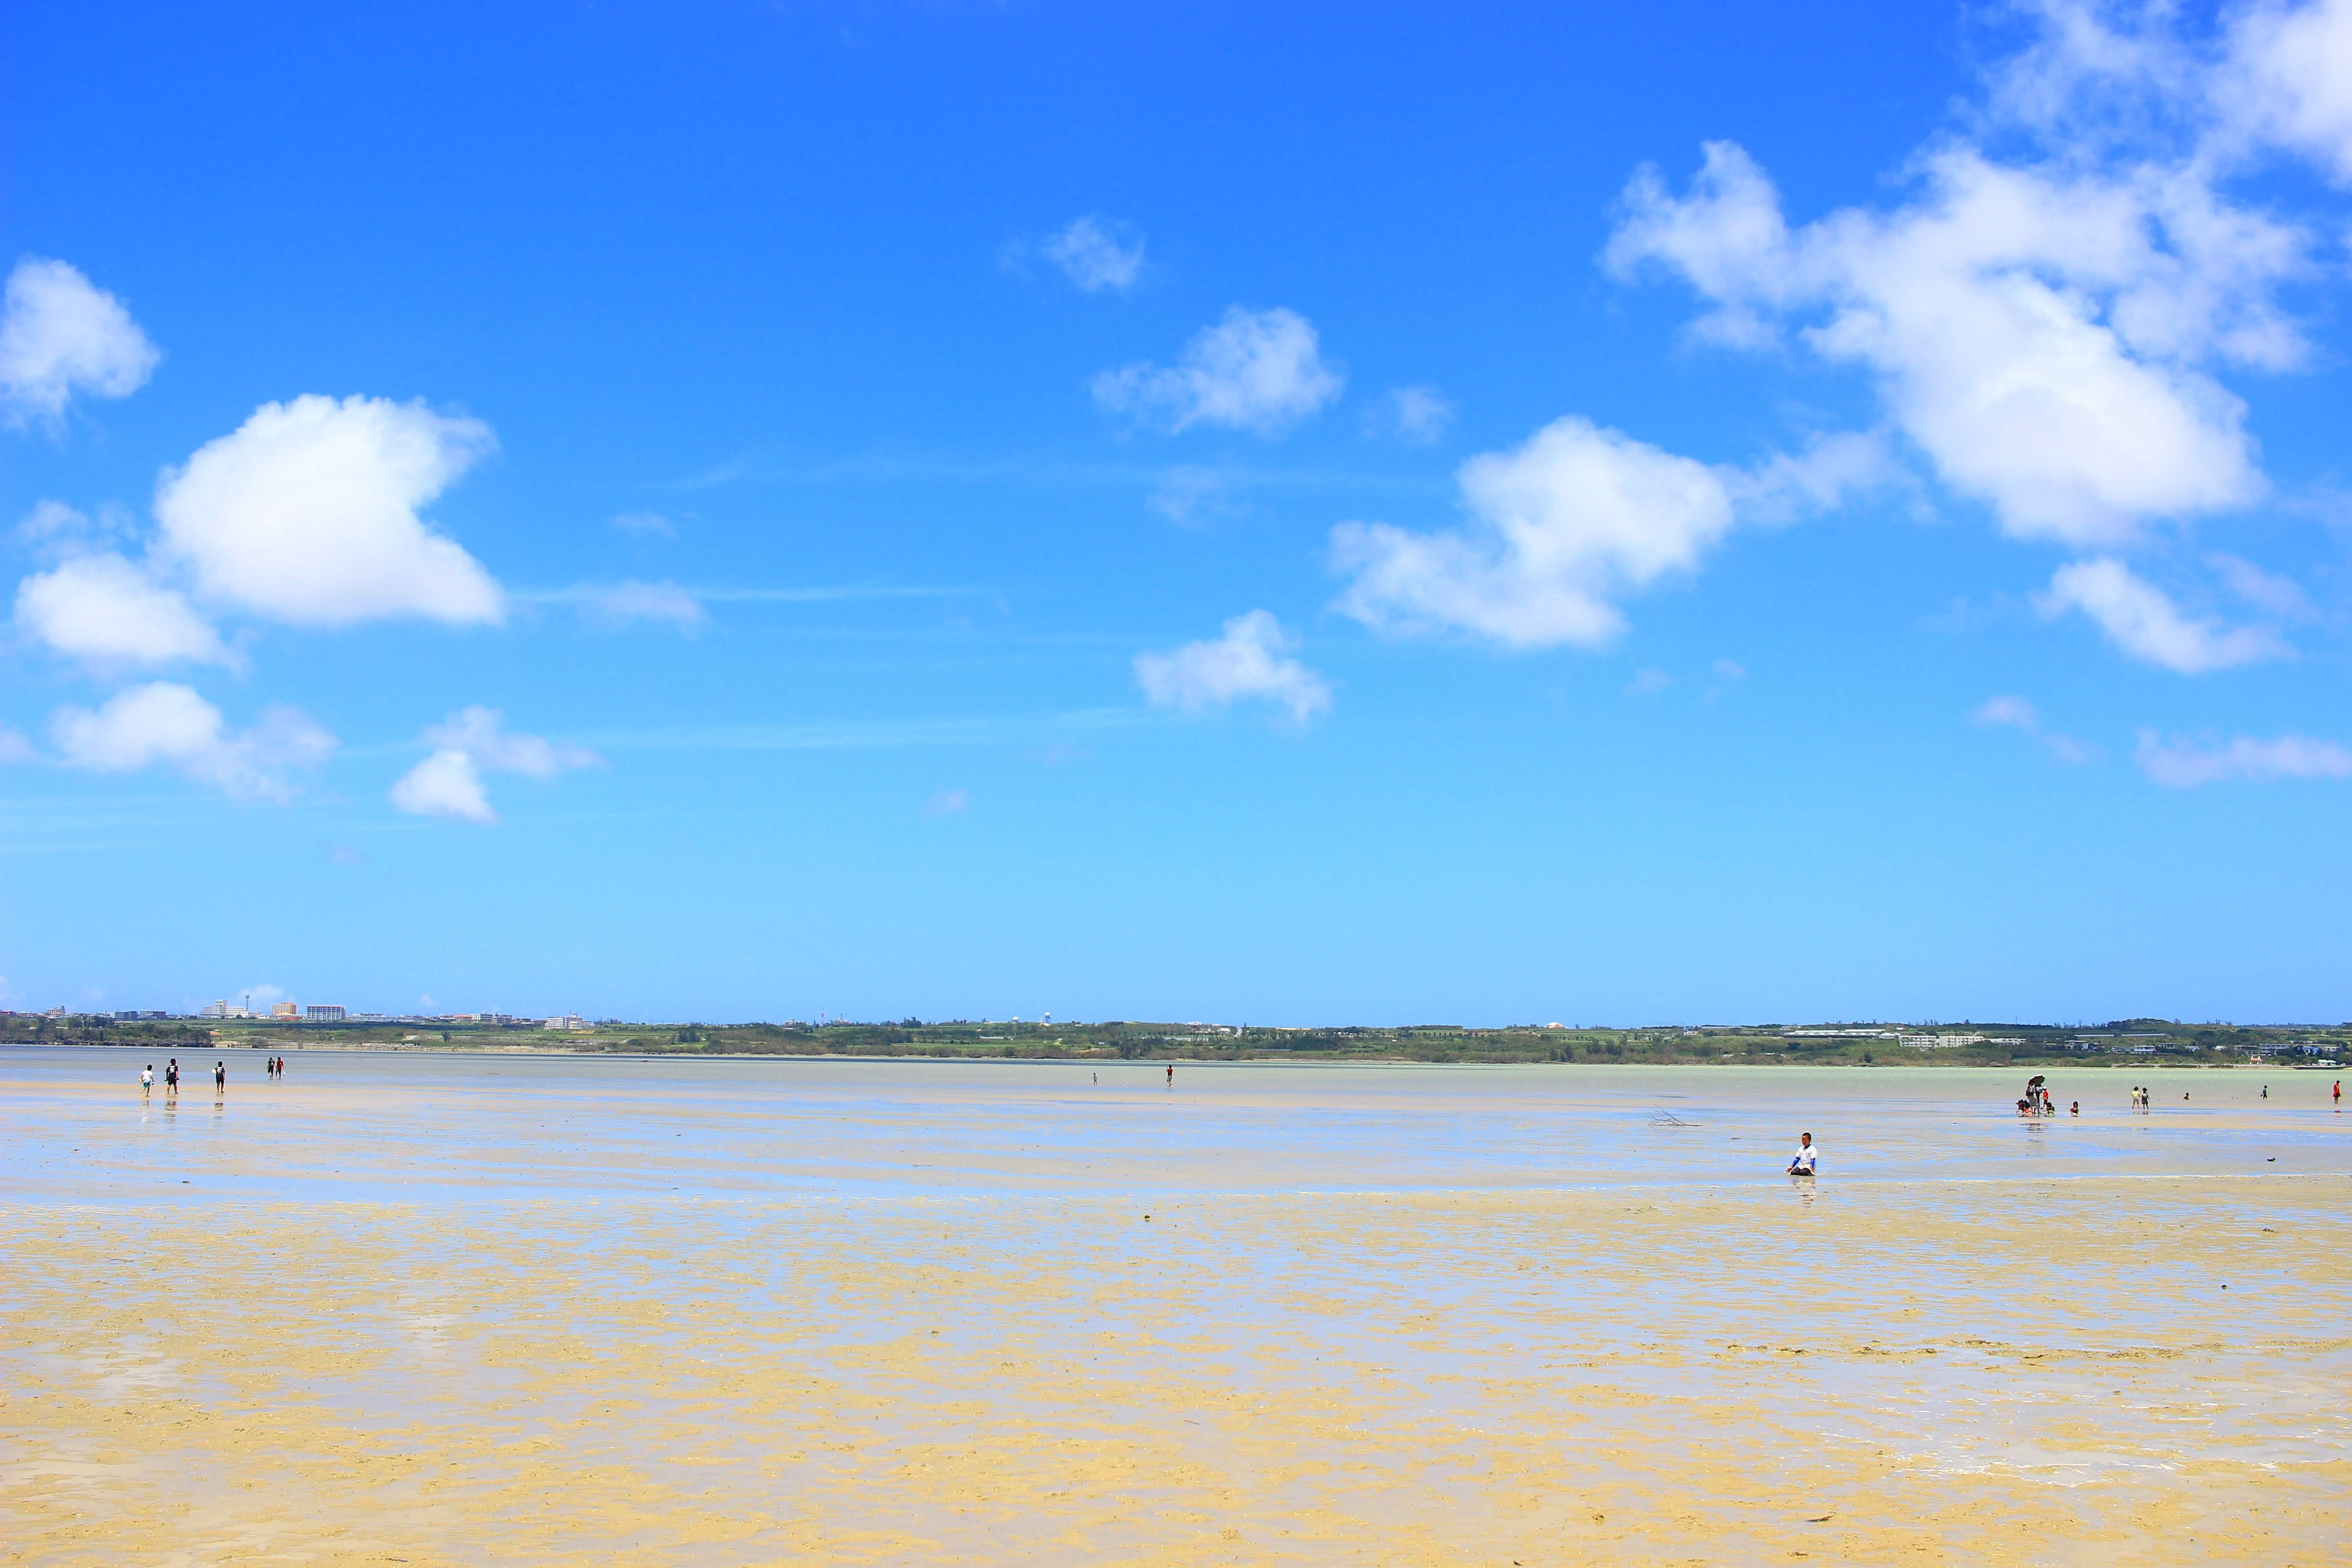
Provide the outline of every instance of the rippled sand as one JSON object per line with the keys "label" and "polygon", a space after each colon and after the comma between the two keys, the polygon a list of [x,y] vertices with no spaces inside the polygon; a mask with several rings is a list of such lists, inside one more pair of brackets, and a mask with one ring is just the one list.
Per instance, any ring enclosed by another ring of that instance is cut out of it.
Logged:
{"label": "rippled sand", "polygon": [[[1181,1067],[1172,1092],[1141,1068],[952,1068],[299,1059],[287,1086],[247,1081],[142,1111],[119,1054],[11,1056],[0,1173],[0,1557],[30,1563],[1503,1563],[1866,1561],[2325,1563],[2344,1561],[2352,1490],[2352,1189],[2341,1119],[2302,1099],[2252,1103],[2253,1085],[2186,1074],[2203,1108],[2028,1130],[1984,1111],[1969,1074],[1887,1073],[1831,1094],[1783,1073],[1276,1073]],[[1792,1116],[1822,1135],[1831,1173],[1809,1189],[1777,1174]]]}

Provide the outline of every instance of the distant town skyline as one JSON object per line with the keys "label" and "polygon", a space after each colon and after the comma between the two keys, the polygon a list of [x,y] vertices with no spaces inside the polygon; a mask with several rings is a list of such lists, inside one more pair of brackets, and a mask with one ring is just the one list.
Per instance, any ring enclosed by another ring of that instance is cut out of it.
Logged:
{"label": "distant town skyline", "polygon": [[509,1006],[607,1017],[1139,1014],[1247,1020],[1885,1016],[2341,1018],[2352,1015],[2352,584],[2343,412],[2352,405],[2352,0],[2193,9],[2036,0],[2012,7],[1289,7],[420,6],[360,18],[241,4],[121,18],[35,0],[12,11],[8,204],[0,213],[0,511],[13,585],[0,738],[0,1006],[193,1010],[226,994],[399,1016]]}

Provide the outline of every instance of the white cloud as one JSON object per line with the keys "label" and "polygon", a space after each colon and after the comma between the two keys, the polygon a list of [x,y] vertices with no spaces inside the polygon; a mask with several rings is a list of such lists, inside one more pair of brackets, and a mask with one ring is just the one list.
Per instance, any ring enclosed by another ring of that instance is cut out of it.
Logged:
{"label": "white cloud", "polygon": [[1765,347],[1791,321],[1814,353],[1870,370],[1897,426],[1955,489],[1988,501],[2010,534],[2097,547],[2130,542],[2147,521],[2242,506],[2263,493],[2242,403],[2200,368],[2215,360],[2284,368],[2304,347],[2273,303],[2273,288],[2305,266],[2304,237],[2258,213],[2231,207],[2190,173],[2151,164],[2093,173],[2064,165],[2005,166],[1964,142],[1943,146],[1920,161],[1921,194],[1890,214],[1848,209],[1791,231],[1771,184],[1740,147],[1714,142],[1688,196],[1672,196],[1653,169],[1636,174],[1606,259],[1622,275],[1654,261],[1683,275],[1712,306],[1700,334],[1731,346]]}
{"label": "white cloud", "polygon": [[28,739],[19,731],[5,726],[0,726],[0,764],[22,763],[33,760],[37,753]]}
{"label": "white cloud", "polygon": [[2321,162],[2339,183],[2352,184],[2352,0],[2323,0],[2299,6],[2273,2],[2249,6],[2238,16],[2232,30],[2222,100],[2242,123],[2266,140],[2299,151]]}
{"label": "white cloud", "polygon": [[1107,289],[1123,292],[1132,288],[1142,273],[1144,243],[1124,226],[1087,214],[1042,242],[1039,251],[1057,265],[1082,291],[1096,292]]}
{"label": "white cloud", "polygon": [[2046,730],[2038,710],[2031,701],[2017,696],[1999,695],[1989,699],[1971,717],[1979,725],[2015,728],[2041,742],[2057,761],[2071,764],[2083,764],[2095,759],[2096,752],[2063,733]]}
{"label": "white cloud", "polygon": [[160,482],[154,509],[162,528],[159,552],[187,566],[201,595],[272,619],[300,626],[331,626],[391,616],[415,616],[453,623],[496,622],[502,616],[502,592],[475,559],[416,514],[494,445],[488,427],[477,421],[437,415],[420,405],[357,396],[339,400],[314,395],[262,405],[238,430],[208,444]]}
{"label": "white cloud", "polygon": [[1636,696],[1655,696],[1671,689],[1676,684],[1674,676],[1664,670],[1654,668],[1644,668],[1638,671],[1625,688],[1627,694]]}
{"label": "white cloud", "polygon": [[14,611],[18,630],[62,653],[99,665],[159,665],[180,661],[235,666],[240,661],[178,591],[155,582],[144,568],[111,552],[70,558],[51,571],[26,577],[20,583]]}
{"label": "white cloud", "polygon": [[2184,788],[2229,780],[2268,782],[2287,779],[2352,779],[2352,747],[2289,734],[2269,742],[2242,737],[2219,744],[2200,744],[2179,737],[2168,742],[2152,730],[2142,730],[2136,759],[2142,771],[2160,784]]}
{"label": "white cloud", "polygon": [[1222,637],[1191,643],[1166,654],[1145,652],[1133,660],[1137,679],[1151,703],[1192,712],[1245,700],[1265,700],[1286,708],[1294,721],[1302,724],[1331,705],[1331,691],[1321,676],[1288,654],[1297,643],[1269,611],[1254,610],[1225,622]]}
{"label": "white cloud", "polygon": [[1374,434],[1391,435],[1412,443],[1425,445],[1437,442],[1457,416],[1455,406],[1434,387],[1423,384],[1395,387],[1382,396],[1367,417],[1367,426]]}
{"label": "white cloud", "polygon": [[0,313],[0,417],[19,427],[35,421],[53,423],[61,418],[76,393],[113,399],[127,395],[145,383],[161,355],[117,298],[95,286],[75,268],[62,261],[26,257],[10,272]]}
{"label": "white cloud", "polygon": [[299,710],[283,705],[265,710],[258,723],[242,731],[229,732],[219,710],[184,684],[159,681],[124,690],[97,710],[64,707],[52,716],[51,733],[62,759],[70,765],[98,772],[128,773],[162,763],[240,800],[286,801],[295,793],[289,771],[315,767],[335,751],[338,741]]}
{"label": "white cloud", "polygon": [[942,789],[934,793],[927,801],[921,810],[921,815],[928,817],[962,814],[968,810],[971,801],[970,791],[963,789]]}
{"label": "white cloud", "polygon": [[388,796],[396,809],[408,814],[492,825],[499,819],[490,805],[476,762],[464,751],[436,750],[395,783]]}
{"label": "white cloud", "polygon": [[675,537],[676,529],[672,521],[660,513],[650,511],[637,511],[616,515],[611,521],[611,526],[622,532],[641,536]]}
{"label": "white cloud", "polygon": [[1672,573],[1690,571],[1735,521],[1732,500],[1722,475],[1705,465],[1570,416],[1548,426],[1517,449],[1472,458],[1457,473],[1468,526],[1417,534],[1382,523],[1344,522],[1331,535],[1335,563],[1353,578],[1338,603],[1343,612],[1380,629],[1404,632],[1462,630],[1514,647],[1605,644],[1624,628],[1615,599]]}
{"label": "white cloud", "polygon": [[2118,647],[2133,658],[2182,673],[2195,674],[2289,657],[2293,651],[2276,633],[2266,626],[2231,626],[2214,617],[2189,616],[2158,587],[2137,575],[2117,558],[2103,557],[2069,563],[2056,571],[2049,589],[2035,599],[2043,615],[2053,617],[2074,608],[2086,614]]}
{"label": "white cloud", "polygon": [[1103,407],[1176,433],[1195,425],[1213,425],[1275,436],[1338,398],[1345,381],[1339,370],[1322,360],[1316,331],[1305,318],[1285,308],[1254,312],[1234,305],[1217,324],[1195,334],[1174,368],[1141,362],[1097,375],[1090,384],[1093,395]]}
{"label": "white cloud", "polygon": [[482,777],[485,771],[514,772],[545,779],[565,770],[594,765],[601,760],[587,748],[506,731],[499,712],[479,705],[465,708],[444,723],[426,729],[423,740],[435,750],[393,786],[389,796],[396,808],[405,813],[485,824],[497,822]]}

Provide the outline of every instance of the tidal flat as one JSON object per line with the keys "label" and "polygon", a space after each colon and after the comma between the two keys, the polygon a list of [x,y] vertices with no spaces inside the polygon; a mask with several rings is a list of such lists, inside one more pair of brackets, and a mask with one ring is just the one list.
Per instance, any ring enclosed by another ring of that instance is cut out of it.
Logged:
{"label": "tidal flat", "polygon": [[[216,1100],[205,1052],[175,1103],[139,1095],[140,1057],[122,1050],[0,1049],[0,1560],[35,1563],[1650,1563],[1822,1560],[2115,1563],[2342,1562],[2352,1481],[2352,1143],[2320,1073],[2053,1071],[2053,1092],[2084,1114],[2029,1124],[2013,1114],[2022,1074],[1952,1068],[1296,1067],[1062,1063],[298,1054],[281,1083],[240,1051]],[[1801,1130],[1822,1149],[1817,1181],[1781,1174]]]}

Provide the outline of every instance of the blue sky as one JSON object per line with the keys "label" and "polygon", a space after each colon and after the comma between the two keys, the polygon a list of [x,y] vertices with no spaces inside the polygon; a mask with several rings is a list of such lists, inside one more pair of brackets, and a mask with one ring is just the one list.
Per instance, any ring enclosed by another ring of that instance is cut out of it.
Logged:
{"label": "blue sky", "polygon": [[183,1007],[247,992],[373,1009],[564,1011],[636,1017],[1167,1016],[1261,1023],[2352,1016],[2352,704],[2347,704],[2352,0],[2227,8],[1050,6],[939,4],[409,7],[377,18],[34,4],[10,13],[0,214],[0,503],[14,591],[0,719],[0,966],[9,1006]]}

